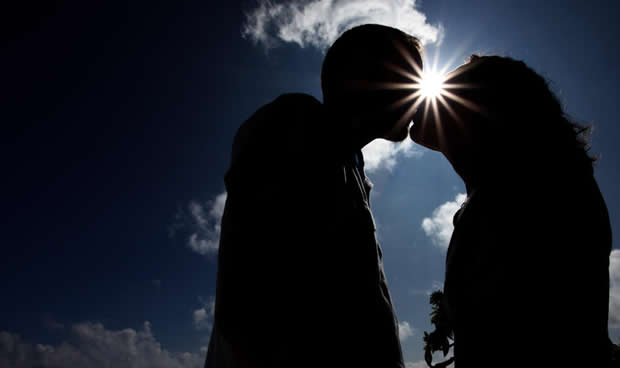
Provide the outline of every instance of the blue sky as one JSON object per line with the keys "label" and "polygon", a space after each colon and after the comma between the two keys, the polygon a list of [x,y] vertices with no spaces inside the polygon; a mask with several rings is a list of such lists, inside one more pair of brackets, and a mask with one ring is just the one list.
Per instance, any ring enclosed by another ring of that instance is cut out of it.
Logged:
{"label": "blue sky", "polygon": [[[321,99],[319,77],[324,48],[347,25],[362,21],[377,21],[406,28],[427,41],[427,54],[432,61],[439,47],[438,65],[443,65],[454,56],[454,67],[474,52],[520,58],[548,79],[567,110],[579,122],[593,124],[592,152],[600,157],[595,173],[609,209],[614,234],[620,234],[619,148],[618,103],[620,54],[615,46],[620,35],[616,17],[620,6],[614,1],[536,1],[446,0],[414,2],[401,0],[350,1],[262,2],[253,0],[234,3],[196,1],[170,4],[108,2],[102,5],[67,2],[25,9],[16,5],[4,14],[3,96],[2,123],[3,208],[0,267],[0,363],[8,361],[9,351],[22,351],[32,362],[65,363],[71,352],[84,359],[82,366],[100,367],[92,357],[103,355],[118,367],[132,348],[146,366],[201,367],[209,334],[215,289],[217,227],[233,135],[241,123],[262,105],[287,92],[304,92]],[[388,279],[403,334],[402,341],[406,360],[413,366],[422,359],[422,333],[429,329],[428,291],[441,286],[449,218],[465,188],[443,156],[411,144],[395,146],[380,141],[365,151],[373,166],[368,174],[375,184],[372,201]],[[620,343],[620,245],[614,240],[610,336]],[[259,12],[268,9],[265,29],[249,27]],[[319,25],[330,31],[320,36],[302,24]],[[277,11],[279,5],[299,13]],[[511,195],[506,192],[505,205],[510,207]],[[536,129],[524,122],[522,129]]]}

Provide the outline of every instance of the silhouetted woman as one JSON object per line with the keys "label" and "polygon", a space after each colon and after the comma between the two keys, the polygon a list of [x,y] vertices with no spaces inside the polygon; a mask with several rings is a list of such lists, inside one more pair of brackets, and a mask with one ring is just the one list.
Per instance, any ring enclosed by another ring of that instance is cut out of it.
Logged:
{"label": "silhouetted woman", "polygon": [[429,148],[442,152],[465,183],[469,198],[454,217],[455,228],[447,255],[444,295],[444,304],[454,331],[456,368],[496,366],[547,367],[603,367],[608,364],[609,346],[607,326],[609,291],[608,265],[611,246],[611,232],[607,209],[593,175],[593,158],[589,156],[585,135],[589,130],[570,121],[545,80],[522,62],[495,56],[472,56],[469,62],[449,74],[444,86],[447,93],[436,101],[438,113],[433,112],[432,105],[417,112],[411,132],[411,139]]}

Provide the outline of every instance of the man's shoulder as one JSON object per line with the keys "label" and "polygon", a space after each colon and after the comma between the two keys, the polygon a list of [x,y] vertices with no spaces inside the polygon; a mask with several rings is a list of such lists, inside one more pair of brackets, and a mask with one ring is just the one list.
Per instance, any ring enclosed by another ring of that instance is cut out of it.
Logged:
{"label": "man's shoulder", "polygon": [[312,105],[320,106],[321,102],[318,99],[311,95],[303,93],[285,93],[277,97],[273,102],[274,103],[290,104],[305,105],[311,106]]}
{"label": "man's shoulder", "polygon": [[[300,93],[287,93],[279,96],[271,102],[264,106],[272,115],[277,116],[281,115],[290,118],[292,114],[302,117],[312,115],[318,114],[321,109],[322,105],[320,101],[311,95]],[[296,115],[301,111],[305,114],[300,115]]]}
{"label": "man's shoulder", "polygon": [[299,152],[309,149],[305,143],[309,143],[311,134],[318,122],[322,121],[322,105],[315,97],[300,93],[287,93],[279,96],[269,103],[261,107],[240,126],[233,142],[232,163],[238,162],[241,158],[248,159],[255,159],[259,156],[270,157],[274,164],[279,163],[285,158],[293,154],[299,155]]}
{"label": "man's shoulder", "polygon": [[254,124],[276,126],[285,122],[288,124],[292,123],[296,120],[305,120],[315,118],[320,114],[322,104],[313,96],[301,93],[287,93],[279,96],[270,102],[259,108],[253,115],[249,117],[243,125],[256,125]]}

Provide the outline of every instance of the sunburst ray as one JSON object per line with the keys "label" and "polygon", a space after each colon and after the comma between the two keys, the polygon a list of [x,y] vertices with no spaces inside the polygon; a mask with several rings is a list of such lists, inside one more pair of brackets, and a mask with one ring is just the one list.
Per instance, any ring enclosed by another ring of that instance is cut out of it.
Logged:
{"label": "sunburst ray", "polygon": [[[403,45],[397,43],[396,47],[411,68],[386,63],[386,67],[411,82],[391,82],[381,83],[378,88],[397,90],[412,90],[410,93],[394,102],[390,107],[394,109],[400,108],[407,104],[411,104],[402,115],[399,123],[404,123],[404,120],[411,119],[418,108],[423,109],[421,121],[414,122],[420,125],[421,134],[427,129],[435,129],[439,140],[445,140],[442,123],[442,114],[447,114],[460,125],[464,124],[455,107],[454,102],[476,112],[483,113],[481,107],[463,96],[458,91],[477,88],[476,84],[453,81],[457,76],[470,69],[471,65],[464,65],[448,73],[446,71],[460,53],[455,53],[447,65],[439,67],[439,49],[435,50],[433,61],[424,60],[425,67],[423,71]],[[433,123],[431,123],[430,114],[433,118]]]}

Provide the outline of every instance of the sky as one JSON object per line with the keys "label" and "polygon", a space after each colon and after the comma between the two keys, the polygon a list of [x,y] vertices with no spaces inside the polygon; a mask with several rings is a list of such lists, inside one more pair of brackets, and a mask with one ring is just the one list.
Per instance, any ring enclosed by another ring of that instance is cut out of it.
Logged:
{"label": "sky", "polygon": [[[399,27],[424,41],[429,61],[455,68],[471,53],[496,54],[522,60],[546,78],[574,120],[594,126],[591,152],[599,157],[594,172],[609,209],[613,233],[620,234],[619,140],[619,87],[618,14],[620,6],[616,1],[402,0],[280,1],[249,0],[238,2],[88,2],[66,1],[8,6],[2,13],[1,98],[2,220],[0,270],[0,367],[26,366],[135,367],[200,367],[203,363],[213,318],[219,225],[226,196],[223,180],[235,131],[256,109],[286,92],[304,92],[320,99],[320,69],[325,50],[344,29],[362,23],[379,23]],[[379,140],[364,149],[368,175],[375,184],[371,200],[388,281],[400,327],[400,337],[408,367],[423,367],[422,332],[430,331],[428,295],[442,286],[445,255],[451,232],[451,218],[465,198],[465,187],[443,156],[409,142],[394,144]],[[610,270],[610,337],[620,343],[620,244],[614,239]],[[505,206],[511,206],[511,194],[506,192]],[[523,129],[536,129],[524,122]]]}

